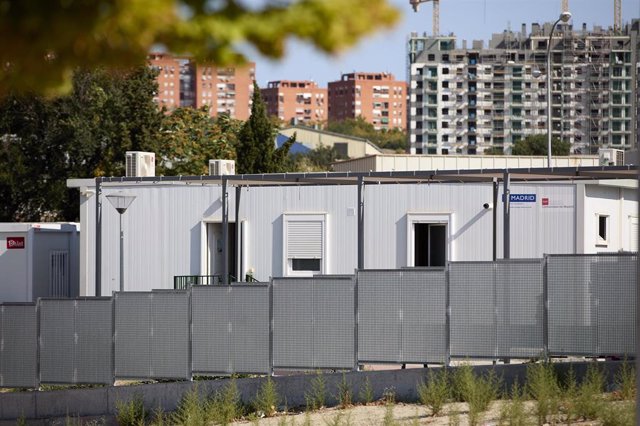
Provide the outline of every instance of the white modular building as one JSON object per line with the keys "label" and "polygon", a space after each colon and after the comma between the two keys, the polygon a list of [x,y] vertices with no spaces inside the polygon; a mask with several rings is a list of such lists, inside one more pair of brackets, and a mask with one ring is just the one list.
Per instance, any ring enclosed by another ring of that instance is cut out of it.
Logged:
{"label": "white modular building", "polygon": [[77,297],[79,292],[79,229],[77,224],[69,223],[0,223],[0,302],[31,302],[40,297]]}
{"label": "white modular building", "polygon": [[[568,180],[549,182],[513,181],[510,186],[509,215],[505,215],[503,185],[450,178],[447,183],[426,177],[418,183],[404,183],[392,173],[368,173],[362,187],[339,177],[351,174],[326,174],[272,175],[234,176],[227,181],[227,199],[223,200],[221,177],[163,178],[105,178],[99,186],[101,208],[97,208],[95,179],[71,179],[67,185],[81,189],[80,295],[94,295],[98,279],[102,296],[119,290],[119,214],[105,199],[109,194],[124,193],[137,197],[123,215],[125,290],[172,289],[175,277],[220,275],[226,272],[242,281],[248,274],[259,281],[267,281],[271,277],[290,277],[320,274],[352,274],[359,264],[366,269],[390,269],[419,266],[442,266],[449,261],[485,261],[505,257],[505,240],[510,258],[539,258],[546,254],[636,251],[638,214],[637,179],[595,180]],[[224,255],[224,201],[228,211],[228,252]],[[308,185],[311,175],[335,177],[331,183]]]}

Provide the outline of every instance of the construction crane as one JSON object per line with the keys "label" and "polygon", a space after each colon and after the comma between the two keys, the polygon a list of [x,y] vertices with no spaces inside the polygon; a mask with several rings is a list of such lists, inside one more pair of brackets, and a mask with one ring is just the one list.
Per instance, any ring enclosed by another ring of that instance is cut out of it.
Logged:
{"label": "construction crane", "polygon": [[439,35],[439,0],[408,0],[413,8],[414,12],[418,12],[419,5],[430,1],[433,2],[433,13],[432,17],[433,35],[435,36]]}
{"label": "construction crane", "polygon": [[569,12],[569,0],[562,0],[562,8],[561,12]]}
{"label": "construction crane", "polygon": [[622,0],[614,0],[614,31],[616,32],[621,31],[622,27]]}

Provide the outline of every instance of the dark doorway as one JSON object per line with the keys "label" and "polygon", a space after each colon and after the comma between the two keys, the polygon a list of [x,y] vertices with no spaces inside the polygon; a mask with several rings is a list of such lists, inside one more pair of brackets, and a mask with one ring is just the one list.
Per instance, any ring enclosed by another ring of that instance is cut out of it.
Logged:
{"label": "dark doorway", "polygon": [[[222,265],[223,261],[223,254],[222,223],[209,223],[207,227],[208,263],[208,271],[207,275],[221,275],[223,271]],[[236,224],[232,222],[228,222],[228,271],[230,275],[235,276],[237,269],[236,230]]]}
{"label": "dark doorway", "polygon": [[446,260],[446,224],[419,223],[414,223],[414,266],[420,266],[424,267],[431,266],[445,266]]}

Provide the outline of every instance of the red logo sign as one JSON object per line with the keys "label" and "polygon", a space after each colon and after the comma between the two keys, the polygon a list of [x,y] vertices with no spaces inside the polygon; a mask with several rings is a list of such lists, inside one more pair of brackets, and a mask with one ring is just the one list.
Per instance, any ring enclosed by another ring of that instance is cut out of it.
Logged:
{"label": "red logo sign", "polygon": [[7,237],[6,241],[7,249],[24,249],[25,247],[25,238],[23,237]]}
{"label": "red logo sign", "polygon": [[544,206],[548,206],[549,204],[549,198],[542,198],[542,205]]}

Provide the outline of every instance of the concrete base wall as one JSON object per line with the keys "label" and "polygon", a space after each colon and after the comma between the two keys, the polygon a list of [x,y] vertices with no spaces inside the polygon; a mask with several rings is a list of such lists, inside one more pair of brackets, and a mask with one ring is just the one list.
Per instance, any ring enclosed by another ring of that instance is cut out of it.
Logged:
{"label": "concrete base wall", "polygon": [[[228,383],[228,379],[190,382],[179,382],[148,384],[141,385],[47,391],[17,392],[0,394],[0,418],[4,420],[24,419],[42,419],[62,417],[112,416],[116,414],[116,403],[129,401],[141,395],[148,412],[160,407],[166,412],[175,410],[184,393],[195,387],[204,395],[210,395],[220,390]],[[416,369],[352,372],[343,373],[353,391],[354,399],[358,401],[358,396],[368,380],[376,400],[381,398],[386,391],[394,391],[397,401],[413,402],[417,400],[417,384],[426,380],[428,369]],[[315,373],[273,377],[280,397],[291,408],[305,406],[305,395],[311,387],[311,382]],[[526,364],[501,365],[473,367],[477,374],[483,374],[493,369],[503,381],[504,385],[510,387],[516,380],[522,385],[526,380]],[[266,377],[237,379],[236,382],[243,402],[248,403],[254,400],[257,391]],[[324,373],[327,393],[327,404],[331,406],[337,403],[338,386],[342,379],[342,373]],[[588,362],[554,364],[560,376],[564,375],[572,368],[579,380],[586,373]],[[613,389],[615,373],[622,364],[621,360],[597,363],[605,372],[608,389]]]}

